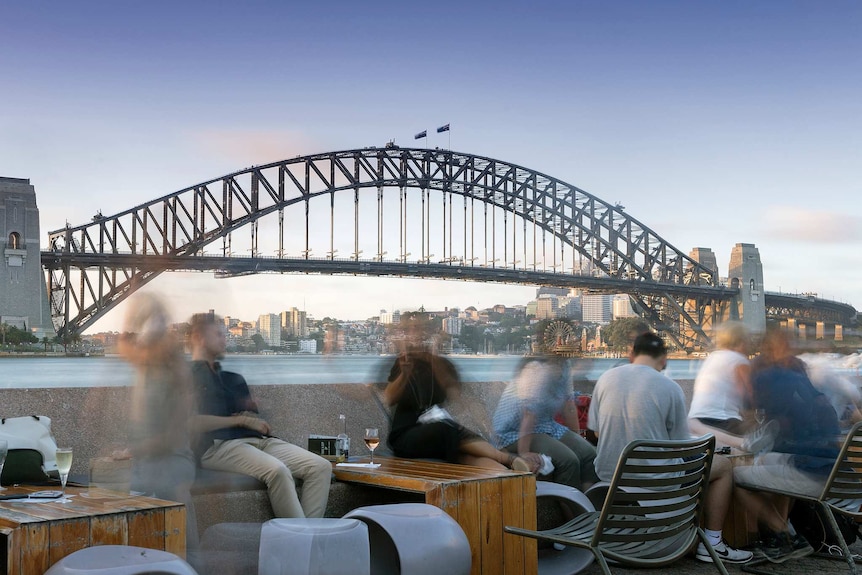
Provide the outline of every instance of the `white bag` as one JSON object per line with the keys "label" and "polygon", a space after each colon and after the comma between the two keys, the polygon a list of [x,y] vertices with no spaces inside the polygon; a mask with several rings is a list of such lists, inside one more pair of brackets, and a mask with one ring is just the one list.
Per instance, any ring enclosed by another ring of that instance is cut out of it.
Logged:
{"label": "white bag", "polygon": [[0,440],[6,440],[8,444],[8,454],[3,470],[3,477],[5,482],[13,483],[48,479],[49,474],[54,477],[58,475],[56,459],[57,444],[51,432],[51,419],[45,416],[23,416],[25,417],[4,418],[0,419]]}

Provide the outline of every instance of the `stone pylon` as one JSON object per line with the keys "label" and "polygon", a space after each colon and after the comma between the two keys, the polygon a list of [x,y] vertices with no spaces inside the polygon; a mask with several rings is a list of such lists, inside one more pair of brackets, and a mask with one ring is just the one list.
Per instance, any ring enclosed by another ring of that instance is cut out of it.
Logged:
{"label": "stone pylon", "polygon": [[731,302],[726,319],[742,321],[753,334],[761,334],[765,331],[766,323],[766,311],[762,264],[758,250],[754,244],[738,243],[732,249],[729,266],[728,279],[730,287],[739,289],[739,294]]}
{"label": "stone pylon", "polygon": [[53,338],[56,334],[52,323],[48,301],[46,278],[41,263],[39,212],[36,203],[35,190],[28,179],[0,177],[0,250],[2,254],[0,261],[0,322],[31,332],[40,339],[44,337]]}

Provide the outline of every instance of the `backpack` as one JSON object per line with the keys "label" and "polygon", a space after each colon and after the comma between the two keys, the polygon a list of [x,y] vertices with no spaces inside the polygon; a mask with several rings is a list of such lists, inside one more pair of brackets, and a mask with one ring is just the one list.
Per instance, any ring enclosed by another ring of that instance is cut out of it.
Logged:
{"label": "backpack", "polygon": [[[838,540],[827,527],[828,519],[818,505],[810,501],[796,500],[793,505],[789,515],[789,519],[798,533],[806,538],[816,552],[821,551],[828,551],[829,547],[839,545]],[[854,518],[840,513],[833,513],[838,527],[848,546],[859,538],[859,527]]]}

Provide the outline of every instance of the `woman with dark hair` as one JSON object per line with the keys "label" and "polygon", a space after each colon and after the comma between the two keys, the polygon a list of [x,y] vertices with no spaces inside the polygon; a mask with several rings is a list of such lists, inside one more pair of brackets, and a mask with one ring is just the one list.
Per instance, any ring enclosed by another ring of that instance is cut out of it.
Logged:
{"label": "woman with dark hair", "polygon": [[531,454],[532,464],[523,458],[498,450],[476,433],[455,422],[441,406],[446,402],[450,394],[459,391],[460,381],[455,366],[445,358],[421,350],[411,350],[399,355],[390,372],[384,395],[386,402],[393,407],[392,424],[388,439],[388,444],[396,456],[410,458],[429,458],[440,459],[450,462],[496,469],[510,468],[521,471],[536,471],[540,460],[536,454]]}

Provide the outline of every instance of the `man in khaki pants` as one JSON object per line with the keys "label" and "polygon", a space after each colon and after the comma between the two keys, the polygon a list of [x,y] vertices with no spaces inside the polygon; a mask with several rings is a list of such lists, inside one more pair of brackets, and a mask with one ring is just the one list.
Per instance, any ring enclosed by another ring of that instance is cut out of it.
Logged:
{"label": "man in khaki pants", "polygon": [[[244,378],[237,373],[222,371],[218,361],[224,354],[226,343],[225,327],[222,318],[211,313],[193,315],[190,325],[190,338],[192,349],[192,368],[197,404],[194,429],[200,434],[194,449],[203,468],[239,473],[253,476],[267,485],[269,497],[275,516],[288,518],[323,517],[328,499],[331,479],[331,464],[325,459],[302,448],[271,436],[269,424],[257,415],[258,410]],[[298,497],[295,486],[295,479],[302,480],[302,498]]]}

